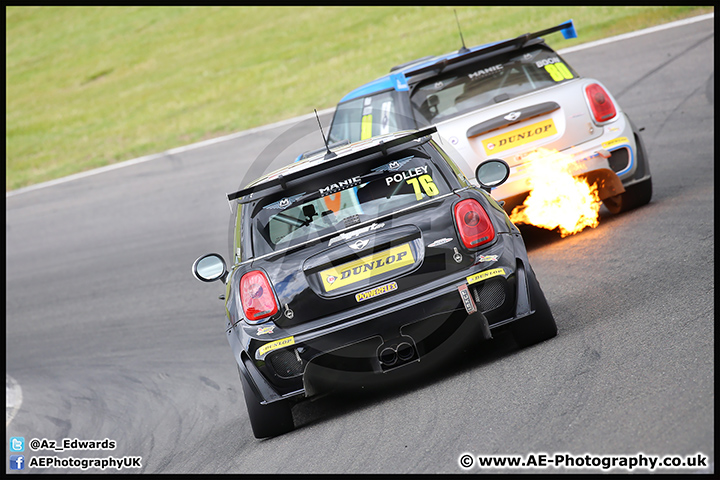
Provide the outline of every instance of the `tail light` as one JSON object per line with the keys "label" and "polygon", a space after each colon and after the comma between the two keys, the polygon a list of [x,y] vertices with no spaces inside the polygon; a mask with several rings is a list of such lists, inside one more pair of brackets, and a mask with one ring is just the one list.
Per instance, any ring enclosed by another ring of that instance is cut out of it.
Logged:
{"label": "tail light", "polygon": [[246,321],[249,323],[255,323],[264,318],[274,315],[278,310],[278,308],[272,288],[269,281],[263,272],[256,270],[244,274],[240,281],[240,297]]}
{"label": "tail light", "polygon": [[585,88],[585,93],[595,121],[596,123],[601,124],[610,120],[616,116],[616,109],[610,97],[604,89],[598,84],[594,83],[589,85]]}
{"label": "tail light", "polygon": [[457,226],[460,237],[465,247],[469,249],[473,249],[479,246],[492,241],[495,237],[495,231],[489,217],[484,209],[479,202],[473,199],[465,199],[455,205],[454,212],[455,222]]}

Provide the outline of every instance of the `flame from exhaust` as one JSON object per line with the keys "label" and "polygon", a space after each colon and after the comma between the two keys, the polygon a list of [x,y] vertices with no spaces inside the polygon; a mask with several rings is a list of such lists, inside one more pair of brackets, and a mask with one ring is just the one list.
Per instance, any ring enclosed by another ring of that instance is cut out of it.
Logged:
{"label": "flame from exhaust", "polygon": [[509,218],[515,223],[525,223],[552,230],[558,228],[562,238],[579,232],[588,227],[595,228],[599,223],[599,211],[601,204],[596,185],[589,185],[585,179],[573,177],[572,173],[580,168],[571,158],[555,150],[547,150],[541,148],[525,157],[528,162],[527,172],[529,179],[530,193],[523,204],[514,208]]}

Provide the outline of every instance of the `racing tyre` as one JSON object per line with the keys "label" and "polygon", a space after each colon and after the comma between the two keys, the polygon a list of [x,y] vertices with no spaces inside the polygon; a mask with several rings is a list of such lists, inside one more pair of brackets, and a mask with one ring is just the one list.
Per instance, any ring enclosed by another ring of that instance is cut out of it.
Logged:
{"label": "racing tyre", "polygon": [[254,436],[259,439],[264,438],[278,436],[293,430],[294,426],[291,410],[291,405],[285,400],[279,401],[264,405],[262,404],[253,391],[244,375],[239,371],[244,396],[250,421]]}
{"label": "racing tyre", "polygon": [[510,326],[510,330],[516,342],[520,348],[524,348],[551,338],[556,336],[558,331],[556,323],[545,297],[534,274],[530,274],[528,277],[530,288],[531,300],[535,309],[535,313],[514,322]]}
{"label": "racing tyre", "polygon": [[646,204],[650,202],[652,195],[652,177],[646,180],[627,187],[624,193],[603,200],[603,203],[611,213],[616,214],[630,210]]}

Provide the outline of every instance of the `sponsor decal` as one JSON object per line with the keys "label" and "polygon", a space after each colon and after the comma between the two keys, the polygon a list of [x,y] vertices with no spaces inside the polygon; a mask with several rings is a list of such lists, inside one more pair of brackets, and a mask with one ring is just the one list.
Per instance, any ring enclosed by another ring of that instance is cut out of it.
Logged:
{"label": "sponsor decal", "polygon": [[602,148],[606,149],[615,146],[623,144],[628,144],[629,142],[628,138],[626,137],[618,137],[618,138],[605,142],[602,143]]}
{"label": "sponsor decal", "polygon": [[325,196],[347,189],[351,188],[363,182],[359,176],[356,176],[351,178],[340,181],[319,189],[320,196]]}
{"label": "sponsor decal", "polygon": [[512,112],[503,117],[505,118],[505,119],[512,122],[519,118],[522,112],[520,111],[515,111],[517,112]]}
{"label": "sponsor decal", "polygon": [[492,137],[482,141],[487,153],[491,152],[496,153],[507,150],[541,139],[549,137],[557,133],[556,128],[552,119],[549,119],[526,126],[498,135]]}
{"label": "sponsor decal", "polygon": [[[526,157],[538,151],[537,149],[532,149],[534,150],[528,150],[519,154],[514,156],[515,162],[520,163],[524,161]],[[519,172],[524,169],[529,165],[524,165],[526,166],[516,167],[518,172]]]}
{"label": "sponsor decal", "polygon": [[441,238],[431,243],[426,246],[428,248],[437,247],[452,241],[452,238]]}
{"label": "sponsor decal", "polygon": [[399,183],[405,180],[425,174],[427,174],[428,166],[423,166],[421,167],[412,168],[407,171],[400,172],[389,177],[386,177],[385,181],[387,187],[393,183]]}
{"label": "sponsor decal", "polygon": [[467,313],[470,314],[477,312],[477,308],[466,284],[464,284],[457,287]]}
{"label": "sponsor decal", "polygon": [[[330,291],[395,270],[410,265],[414,264],[415,260],[411,250],[409,244],[404,244],[399,246],[391,248],[382,252],[365,256],[357,260],[324,270],[320,274],[326,292]],[[332,283],[327,280],[332,276],[337,277]]]}
{"label": "sponsor decal", "polygon": [[372,225],[355,230],[351,232],[343,233],[338,236],[331,239],[328,244],[328,247],[339,241],[346,241],[362,234],[376,230],[384,227],[384,223],[376,224],[378,223],[373,223]]}
{"label": "sponsor decal", "polygon": [[468,284],[474,284],[492,277],[501,276],[505,273],[503,268],[498,268],[494,269],[488,270],[466,277]]}
{"label": "sponsor decal", "polygon": [[369,239],[361,239],[363,240],[358,240],[348,245],[351,249],[357,250],[361,250],[369,243]]}
{"label": "sponsor decal", "polygon": [[273,325],[270,326],[267,326],[263,327],[259,326],[257,331],[257,335],[269,334],[273,333],[275,326]]}
{"label": "sponsor decal", "polygon": [[472,73],[468,74],[469,80],[473,80],[487,76],[493,74],[503,71],[503,64],[497,64],[497,65],[482,69]]}
{"label": "sponsor decal", "polygon": [[387,293],[398,289],[397,282],[392,282],[363,292],[362,292],[355,295],[356,301],[359,302]]}
{"label": "sponsor decal", "polygon": [[559,58],[557,57],[551,57],[551,58],[540,60],[535,62],[537,68],[542,68],[546,66],[547,65],[556,63],[560,62]]}
{"label": "sponsor decal", "polygon": [[481,262],[493,262],[498,260],[498,255],[481,255],[479,256],[478,257],[478,261]]}
{"label": "sponsor decal", "polygon": [[278,201],[271,204],[266,205],[263,209],[285,209],[293,203],[302,196],[305,194],[299,194],[290,197],[284,198]]}
{"label": "sponsor decal", "polygon": [[414,157],[406,157],[406,158],[399,160],[389,162],[388,164],[377,167],[371,170],[372,172],[391,171],[395,171],[399,169]]}
{"label": "sponsor decal", "polygon": [[258,349],[258,354],[261,356],[273,350],[274,350],[292,345],[295,343],[294,336],[290,336],[292,337],[288,337],[272,342],[268,343],[264,345]]}
{"label": "sponsor decal", "polygon": [[392,101],[387,101],[382,103],[381,110],[381,121],[380,134],[386,134],[390,132],[390,116],[392,109]]}

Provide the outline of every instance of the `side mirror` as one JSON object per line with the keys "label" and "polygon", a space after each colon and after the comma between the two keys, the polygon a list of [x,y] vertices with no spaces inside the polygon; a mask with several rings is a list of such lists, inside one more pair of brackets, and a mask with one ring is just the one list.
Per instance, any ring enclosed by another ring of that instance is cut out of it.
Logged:
{"label": "side mirror", "polygon": [[227,275],[227,267],[223,257],[217,254],[212,253],[200,257],[193,263],[192,270],[193,275],[199,280],[203,282],[212,282],[221,279],[224,281]]}
{"label": "side mirror", "polygon": [[504,183],[508,178],[510,174],[510,167],[503,159],[489,159],[478,166],[475,173],[480,186],[489,193],[493,187],[496,187]]}

